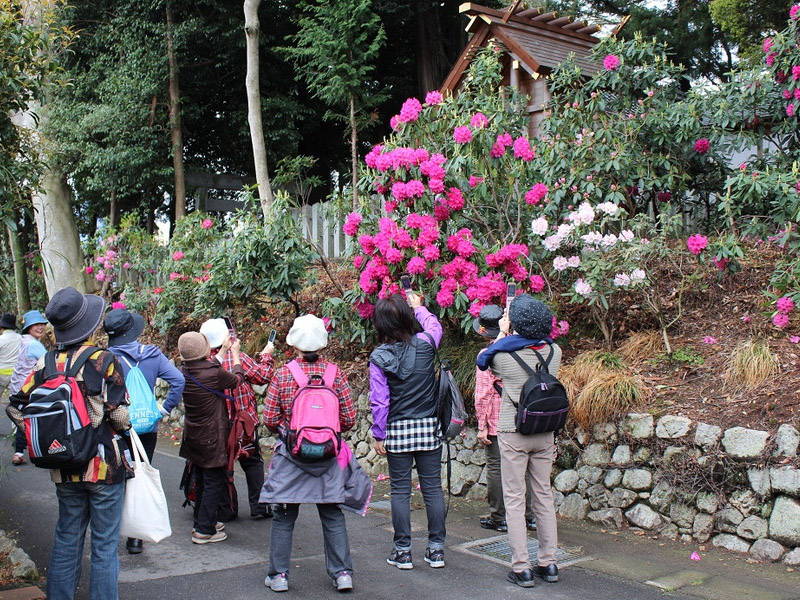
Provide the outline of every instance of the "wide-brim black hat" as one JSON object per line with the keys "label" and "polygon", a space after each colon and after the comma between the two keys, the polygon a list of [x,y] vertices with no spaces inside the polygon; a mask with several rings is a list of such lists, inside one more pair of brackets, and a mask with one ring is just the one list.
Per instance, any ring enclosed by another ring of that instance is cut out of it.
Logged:
{"label": "wide-brim black hat", "polygon": [[53,327],[57,344],[67,346],[83,341],[89,338],[100,325],[106,305],[106,301],[97,295],[89,294],[82,294],[73,287],[67,287],[55,293],[48,304],[45,310],[46,317]]}
{"label": "wide-brim black hat", "polygon": [[125,309],[113,309],[107,313],[104,323],[104,329],[109,338],[108,346],[120,346],[137,340],[144,328],[145,324],[145,319],[141,315],[129,311]]}
{"label": "wide-brim black hat", "polygon": [[473,328],[475,332],[484,337],[491,338],[495,338],[500,334],[499,321],[503,315],[503,309],[496,305],[487,305],[482,308],[479,315],[473,322]]}
{"label": "wide-brim black hat", "polygon": [[9,313],[3,313],[0,319],[0,329],[16,330],[16,315]]}
{"label": "wide-brim black hat", "polygon": [[509,310],[509,318],[512,329],[518,334],[528,339],[539,340],[549,337],[553,326],[553,315],[549,308],[542,302],[527,294],[523,294],[516,297],[511,303]]}

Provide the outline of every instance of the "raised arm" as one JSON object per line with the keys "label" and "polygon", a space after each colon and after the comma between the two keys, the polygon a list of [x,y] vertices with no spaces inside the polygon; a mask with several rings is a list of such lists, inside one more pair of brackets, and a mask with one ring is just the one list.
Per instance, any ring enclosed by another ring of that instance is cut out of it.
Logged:
{"label": "raised arm", "polygon": [[[414,309],[415,316],[422,327],[424,332],[432,336],[432,337],[437,348],[441,341],[443,333],[443,329],[436,316],[431,313],[425,306],[419,306]],[[423,337],[422,339],[427,339]]]}

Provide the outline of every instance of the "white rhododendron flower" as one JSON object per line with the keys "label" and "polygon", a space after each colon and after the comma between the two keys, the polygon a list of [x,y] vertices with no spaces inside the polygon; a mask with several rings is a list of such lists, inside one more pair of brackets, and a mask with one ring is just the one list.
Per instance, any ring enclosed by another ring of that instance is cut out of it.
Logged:
{"label": "white rhododendron flower", "polygon": [[556,234],[546,237],[542,242],[546,249],[552,252],[558,250],[561,244],[562,239],[559,235]]}
{"label": "white rhododendron flower", "polygon": [[557,256],[553,261],[553,267],[556,271],[560,272],[565,270],[569,266],[566,258],[562,256]]}
{"label": "white rhododendron flower", "polygon": [[634,238],[634,233],[630,230],[624,230],[620,232],[619,239],[620,242],[629,242],[633,240]]}
{"label": "white rhododendron flower", "polygon": [[625,273],[619,273],[615,275],[613,282],[615,286],[620,287],[627,287],[631,284],[631,280],[630,276]]}
{"label": "white rhododendron flower", "polygon": [[568,266],[572,268],[576,268],[580,266],[580,258],[577,256],[570,256],[568,260]]}
{"label": "white rhododendron flower", "polygon": [[633,283],[643,281],[646,279],[646,274],[644,270],[638,268],[631,271],[630,278]]}
{"label": "white rhododendron flower", "polygon": [[619,207],[612,202],[604,202],[596,206],[596,209],[610,216],[615,216],[619,211]]}
{"label": "white rhododendron flower", "polygon": [[595,232],[591,232],[580,237],[583,240],[585,245],[589,246],[598,245],[604,239],[601,233]]}
{"label": "white rhododendron flower", "polygon": [[575,292],[587,298],[591,296],[593,292],[593,290],[589,284],[582,279],[577,279],[574,285]]}
{"label": "white rhododendron flower", "polygon": [[606,248],[613,248],[616,244],[618,240],[617,236],[613,234],[608,234],[602,237],[601,245]]}
{"label": "white rhododendron flower", "polygon": [[542,216],[532,221],[531,229],[533,234],[541,236],[545,234],[548,230],[549,225],[546,217]]}

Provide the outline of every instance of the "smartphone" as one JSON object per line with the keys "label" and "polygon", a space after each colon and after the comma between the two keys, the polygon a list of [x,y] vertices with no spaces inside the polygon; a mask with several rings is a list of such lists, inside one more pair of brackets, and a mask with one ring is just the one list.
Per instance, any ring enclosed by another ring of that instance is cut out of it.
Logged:
{"label": "smartphone", "polygon": [[510,306],[511,302],[512,302],[516,295],[516,284],[507,284],[507,306]]}
{"label": "smartphone", "polygon": [[272,329],[268,339],[268,343],[274,343],[275,339],[276,339],[277,331],[276,329]]}
{"label": "smartphone", "polygon": [[400,280],[402,287],[405,292],[407,292],[411,291],[411,284],[410,277],[407,275],[401,275]]}
{"label": "smartphone", "polygon": [[223,316],[222,318],[224,321],[230,333],[231,338],[234,339],[236,338],[236,331],[231,319],[227,316]]}

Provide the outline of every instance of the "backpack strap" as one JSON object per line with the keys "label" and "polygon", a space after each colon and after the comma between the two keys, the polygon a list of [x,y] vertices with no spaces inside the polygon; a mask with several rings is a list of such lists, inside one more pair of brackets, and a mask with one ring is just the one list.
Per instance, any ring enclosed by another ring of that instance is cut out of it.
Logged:
{"label": "backpack strap", "polygon": [[45,356],[45,364],[43,376],[43,381],[49,380],[57,376],[59,373],[57,366],[56,358],[57,350],[52,350],[47,352]]}
{"label": "backpack strap", "polygon": [[[509,353],[513,358],[523,369],[529,376],[533,376],[536,372],[515,352],[513,351]],[[537,351],[537,355],[541,361],[541,357]]]}
{"label": "backpack strap", "polygon": [[129,370],[133,367],[132,366],[131,364],[123,354],[118,354],[117,357],[122,360]]}
{"label": "backpack strap", "polygon": [[333,363],[329,362],[326,367],[323,377],[323,381],[326,387],[333,389],[336,376],[338,375],[338,370],[337,366]]}
{"label": "backpack strap", "polygon": [[[286,366],[300,388],[306,387],[309,383],[309,379],[296,360],[293,360],[286,364]],[[326,376],[327,374],[327,368],[326,370]]]}
{"label": "backpack strap", "polygon": [[88,346],[83,352],[77,351],[70,355],[67,360],[68,368],[65,376],[75,378],[84,365],[93,354],[100,350],[98,347]]}
{"label": "backpack strap", "polygon": [[188,369],[184,369],[183,373],[186,377],[196,385],[201,388],[215,395],[226,399],[235,404],[236,400],[232,396],[218,390],[209,387],[205,385],[201,382],[188,371]]}
{"label": "backpack strap", "polygon": [[[549,366],[553,356],[552,346],[549,343],[550,351],[546,360],[542,356],[538,351],[533,348],[529,349],[533,351],[544,370],[549,374]],[[509,353],[514,359],[525,371],[529,376],[533,376],[534,372],[526,362],[522,360],[516,352],[512,351]]]}

